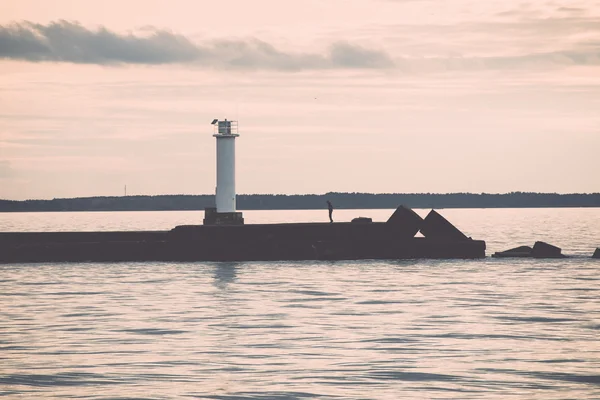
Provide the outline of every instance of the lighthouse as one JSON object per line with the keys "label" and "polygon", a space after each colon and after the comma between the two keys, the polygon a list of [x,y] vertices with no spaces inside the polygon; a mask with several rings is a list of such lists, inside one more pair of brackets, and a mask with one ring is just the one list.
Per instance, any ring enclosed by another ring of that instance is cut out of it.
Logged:
{"label": "lighthouse", "polygon": [[237,121],[222,120],[214,119],[211,124],[213,125],[214,129],[213,137],[216,137],[216,180],[215,207],[205,208],[205,214],[204,225],[236,225],[243,224],[243,220],[242,213],[236,211],[235,168],[235,139],[239,136],[238,131],[238,125]]}

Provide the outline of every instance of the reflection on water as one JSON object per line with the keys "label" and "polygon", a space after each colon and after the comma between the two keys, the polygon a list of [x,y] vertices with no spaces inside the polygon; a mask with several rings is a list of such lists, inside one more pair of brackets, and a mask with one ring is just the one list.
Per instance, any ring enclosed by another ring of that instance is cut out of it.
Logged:
{"label": "reflection on water", "polygon": [[[482,237],[500,249],[516,244],[528,244],[541,233],[576,258],[556,260],[525,260],[489,259],[469,261],[377,261],[345,262],[53,264],[0,266],[0,393],[8,398],[202,398],[225,399],[375,398],[388,399],[600,399],[600,345],[600,260],[589,259],[590,250],[599,245],[600,224],[590,225],[599,212],[591,210],[561,210],[554,215],[545,210],[471,210],[444,210],[443,214],[474,237]],[[118,223],[103,215],[103,227]]]}
{"label": "reflection on water", "polygon": [[220,263],[214,263],[214,280],[215,286],[221,289],[226,289],[228,284],[234,282],[236,278],[236,270],[241,263],[234,262],[224,262]]}

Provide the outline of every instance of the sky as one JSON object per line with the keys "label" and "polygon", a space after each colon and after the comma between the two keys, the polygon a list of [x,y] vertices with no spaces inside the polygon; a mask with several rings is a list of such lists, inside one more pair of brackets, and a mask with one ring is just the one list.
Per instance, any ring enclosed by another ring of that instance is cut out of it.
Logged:
{"label": "sky", "polygon": [[125,184],[129,195],[184,194],[212,194],[215,186],[215,141],[210,123],[214,118],[238,120],[240,137],[236,141],[237,192],[294,194],[331,192],[418,193],[538,191],[563,193],[600,192],[600,2],[585,0],[557,1],[405,0],[202,1],[192,0],[0,0],[0,199],[37,199],[123,195]]}

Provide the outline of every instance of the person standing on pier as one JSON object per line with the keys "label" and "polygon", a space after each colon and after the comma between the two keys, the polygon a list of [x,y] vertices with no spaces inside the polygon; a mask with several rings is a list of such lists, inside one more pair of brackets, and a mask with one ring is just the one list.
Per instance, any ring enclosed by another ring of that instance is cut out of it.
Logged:
{"label": "person standing on pier", "polygon": [[333,223],[332,215],[333,211],[333,206],[329,200],[327,200],[328,207],[329,213],[330,224],[331,223]]}

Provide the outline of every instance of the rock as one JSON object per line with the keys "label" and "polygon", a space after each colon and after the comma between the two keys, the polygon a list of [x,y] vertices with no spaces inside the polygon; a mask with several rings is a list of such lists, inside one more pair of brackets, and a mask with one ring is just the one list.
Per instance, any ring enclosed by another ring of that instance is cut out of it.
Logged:
{"label": "rock", "polygon": [[424,219],[411,209],[402,205],[400,205],[387,221],[386,224],[396,237],[397,236],[404,238],[410,238],[414,237],[421,227]]}
{"label": "rock", "polygon": [[420,230],[425,237],[429,239],[452,240],[467,240],[468,238],[458,229],[441,215],[434,210],[431,210],[424,220]]}
{"label": "rock", "polygon": [[528,246],[522,246],[514,248],[505,251],[493,253],[492,257],[500,258],[513,257],[531,257],[532,255],[532,247]]}
{"label": "rock", "polygon": [[599,259],[600,259],[600,248],[596,248],[596,249],[593,255],[592,254],[592,258]]}
{"label": "rock", "polygon": [[566,258],[562,253],[560,248],[541,241],[537,241],[534,245],[531,254],[532,257],[537,258]]}
{"label": "rock", "polygon": [[356,224],[357,223],[359,224],[372,223],[372,218],[366,217],[359,217],[352,219],[352,221],[351,222]]}

